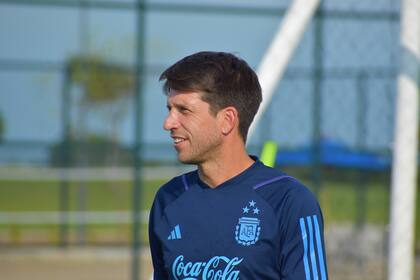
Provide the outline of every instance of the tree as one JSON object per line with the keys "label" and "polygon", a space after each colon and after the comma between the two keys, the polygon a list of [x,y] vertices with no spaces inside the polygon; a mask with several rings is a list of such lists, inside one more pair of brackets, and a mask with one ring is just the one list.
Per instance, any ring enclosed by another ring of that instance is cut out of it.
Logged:
{"label": "tree", "polygon": [[105,62],[100,56],[73,56],[68,63],[70,68],[71,78],[70,80],[74,83],[78,83],[84,87],[84,101],[89,104],[105,103],[110,101],[114,101],[122,97],[131,95],[133,94],[134,80],[134,76],[132,71],[126,67],[119,65]]}
{"label": "tree", "polygon": [[[99,56],[91,56],[75,56],[70,58],[68,62],[69,72],[70,75],[69,80],[72,85],[78,85],[82,91],[81,97],[79,101],[78,128],[78,137],[82,142],[89,140],[87,136],[89,133],[86,128],[87,114],[90,112],[100,114],[102,119],[105,119],[109,127],[108,132],[104,137],[109,138],[111,142],[118,143],[118,131],[129,106],[130,97],[134,94],[134,84],[135,80],[134,71],[128,67],[108,62]],[[118,156],[118,149],[112,149],[109,155],[109,162],[116,163]]]}

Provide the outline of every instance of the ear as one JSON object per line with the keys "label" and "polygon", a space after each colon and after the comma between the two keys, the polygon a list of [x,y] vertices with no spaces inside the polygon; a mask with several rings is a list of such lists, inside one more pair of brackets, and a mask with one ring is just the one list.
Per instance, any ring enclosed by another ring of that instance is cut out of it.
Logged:
{"label": "ear", "polygon": [[221,125],[221,130],[223,135],[227,135],[231,133],[239,123],[238,115],[238,111],[233,106],[229,106],[219,111],[219,117]]}

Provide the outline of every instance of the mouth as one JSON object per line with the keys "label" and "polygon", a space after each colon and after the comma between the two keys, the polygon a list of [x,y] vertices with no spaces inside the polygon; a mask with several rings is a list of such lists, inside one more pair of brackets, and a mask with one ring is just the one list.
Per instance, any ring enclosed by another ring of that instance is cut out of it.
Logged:
{"label": "mouth", "polygon": [[173,142],[175,146],[178,146],[184,142],[188,140],[187,139],[182,137],[176,136],[172,136]]}

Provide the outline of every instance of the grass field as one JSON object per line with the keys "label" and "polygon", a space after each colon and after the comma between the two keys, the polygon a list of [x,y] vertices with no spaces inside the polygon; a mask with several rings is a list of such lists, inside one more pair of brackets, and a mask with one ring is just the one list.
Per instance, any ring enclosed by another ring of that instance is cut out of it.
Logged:
{"label": "grass field", "polygon": [[[0,181],[0,211],[60,211],[60,182],[54,181],[5,181]],[[96,181],[94,182],[69,182],[69,198],[68,196],[69,209],[74,211],[79,210],[77,202],[79,190],[84,188],[85,192],[85,211],[99,211],[130,210],[132,207],[132,181]],[[142,209],[149,209],[156,191],[166,180],[145,181],[142,190],[142,196],[141,203]]]}
{"label": "grass field", "polygon": [[[356,181],[348,178],[326,178],[319,193],[319,198],[324,214],[326,226],[331,223],[355,223],[359,221],[371,224],[384,225],[388,223],[389,207],[389,185],[382,180],[368,180],[363,188],[357,188]],[[60,181],[0,181],[0,212],[54,211],[59,211]],[[132,206],[132,181],[97,181],[93,182],[69,182],[69,195],[68,199],[70,212],[81,210],[78,200],[82,189],[85,197],[84,211],[130,211]],[[57,242],[59,229],[58,225],[27,225],[1,224],[0,229],[0,237],[8,235],[9,241],[17,241],[25,239],[25,231],[30,232],[26,235],[47,236],[49,242]],[[131,229],[130,225],[106,224],[108,225],[87,225],[87,241],[92,243],[109,242],[120,240],[129,242]],[[142,189],[141,207],[144,211],[150,209],[154,195],[158,189],[167,179],[153,180],[144,182]],[[141,229],[143,242],[147,242],[147,228],[144,224]],[[71,225],[70,230],[72,239],[76,239],[76,225]],[[417,240],[420,240],[420,232],[418,227],[416,231]],[[419,218],[419,207],[417,207],[417,221]],[[302,181],[310,186],[310,182]]]}
{"label": "grass field", "polygon": [[[60,210],[60,181],[0,181],[0,212],[47,212]],[[84,205],[84,211],[130,211],[132,207],[132,181],[97,181],[93,182],[70,182],[68,186],[69,191],[68,202],[68,211],[81,211],[78,201],[80,191],[84,189],[85,200]],[[17,245],[26,243],[50,243],[55,244],[59,242],[60,226],[56,224],[44,224],[0,224],[0,243],[13,244]],[[86,233],[85,242],[92,244],[108,244],[129,243],[131,239],[131,224],[103,224],[87,225],[85,229]],[[146,210],[150,209],[155,193],[166,180],[153,180],[145,182],[142,187],[141,209]],[[79,226],[71,224],[68,228],[68,239],[70,243],[77,243]],[[141,228],[141,238],[143,243],[147,243],[147,227],[144,223]]]}

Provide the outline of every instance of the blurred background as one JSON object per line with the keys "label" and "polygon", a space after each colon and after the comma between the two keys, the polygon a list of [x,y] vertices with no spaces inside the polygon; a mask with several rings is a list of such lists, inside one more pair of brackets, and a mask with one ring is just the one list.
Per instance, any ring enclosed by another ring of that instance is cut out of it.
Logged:
{"label": "blurred background", "polygon": [[[150,279],[151,272],[147,233],[148,212],[157,189],[169,178],[194,167],[178,164],[168,134],[161,128],[166,111],[166,100],[157,77],[164,69],[182,57],[201,50],[229,51],[241,56],[256,70],[291,2],[282,0],[169,1],[96,0],[0,0],[0,279]],[[278,144],[276,166],[305,182],[318,197],[324,214],[328,266],[331,279],[385,279],[390,199],[390,173],[396,88],[399,60],[400,0],[324,0],[309,25],[249,146],[250,153],[259,155],[264,141],[273,140]],[[420,229],[416,228],[415,252],[420,255]],[[420,263],[417,259],[415,276],[420,280]]]}

